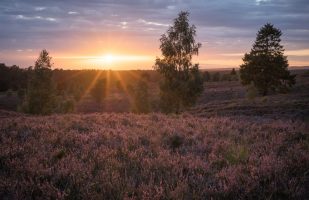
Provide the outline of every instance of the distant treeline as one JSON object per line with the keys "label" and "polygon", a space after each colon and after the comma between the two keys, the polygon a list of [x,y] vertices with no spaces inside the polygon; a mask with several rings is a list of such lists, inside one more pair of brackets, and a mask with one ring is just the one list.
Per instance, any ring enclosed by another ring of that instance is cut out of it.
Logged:
{"label": "distant treeline", "polygon": [[0,92],[6,91],[10,89],[16,91],[20,89],[25,89],[27,86],[28,77],[29,73],[29,69],[31,69],[32,68],[22,69],[15,65],[11,66],[6,66],[5,64],[1,63],[0,64]]}
{"label": "distant treeline", "polygon": [[[70,112],[76,109],[76,104],[83,99],[91,97],[93,102],[97,102],[98,110],[101,110],[100,105],[104,105],[107,99],[115,102],[115,107],[117,101],[122,101],[118,105],[119,109],[129,110],[140,113],[145,113],[160,110],[159,95],[159,86],[162,81],[162,77],[156,70],[134,70],[124,71],[102,70],[74,70],[52,69],[52,88],[44,90],[51,90],[59,107],[53,112]],[[35,69],[31,66],[27,68],[21,68],[15,65],[11,66],[7,66],[4,64],[0,64],[0,92],[2,92],[1,108],[6,108],[6,105],[12,109],[12,101],[7,98],[14,99],[14,102],[23,102],[29,97],[29,88]],[[204,82],[225,81],[234,81],[238,80],[238,75],[235,69],[231,71],[212,72],[204,71],[201,74]],[[18,103],[16,110],[24,111],[22,103]],[[80,109],[87,111],[86,104],[82,103]],[[38,83],[43,84],[44,80]]]}
{"label": "distant treeline", "polygon": [[[123,71],[101,70],[73,70],[53,69],[53,79],[56,85],[57,90],[60,94],[66,92],[73,93],[84,92],[94,79],[109,79],[111,84],[118,88],[123,84],[123,86],[131,87],[136,81],[142,78],[150,82],[154,82],[155,83],[160,81],[160,74],[153,70],[137,70]],[[27,88],[28,80],[33,67],[21,68],[15,65],[11,66],[7,66],[0,62],[0,92],[4,92],[10,90],[14,91],[23,90]],[[211,72],[207,71],[203,71],[203,79],[205,82],[218,81],[233,81],[238,80],[238,76],[237,72],[233,69],[232,71]],[[99,72],[101,74],[97,77]]]}
{"label": "distant treeline", "polygon": [[203,74],[203,79],[205,82],[209,82],[226,81],[237,81],[239,80],[239,76],[234,67],[231,71],[225,70],[227,71],[216,71],[212,72],[206,71],[202,72]]}
{"label": "distant treeline", "polygon": [[[53,79],[55,83],[56,87],[58,93],[68,92],[72,92],[75,90],[86,90],[90,86],[94,79],[105,79],[109,81],[109,83],[116,87],[120,87],[120,85],[126,86],[130,87],[130,84],[134,84],[138,80],[142,78],[150,82],[158,82],[160,78],[159,74],[152,70],[139,70],[123,71],[101,70],[72,70],[54,69],[52,71],[53,75]],[[26,89],[30,76],[33,67],[21,68],[15,65],[11,66],[7,66],[0,62],[0,92],[3,92],[9,90],[17,91],[21,89]]]}

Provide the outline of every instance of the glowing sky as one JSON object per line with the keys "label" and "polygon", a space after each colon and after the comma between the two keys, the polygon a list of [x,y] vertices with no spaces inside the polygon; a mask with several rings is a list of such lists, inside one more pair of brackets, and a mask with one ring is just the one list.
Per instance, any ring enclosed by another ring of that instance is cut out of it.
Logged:
{"label": "glowing sky", "polygon": [[179,12],[183,10],[191,12],[190,21],[197,26],[197,41],[202,43],[199,56],[195,61],[199,62],[202,68],[236,67],[241,63],[241,59],[244,53],[249,51],[255,39],[256,34],[260,27],[268,22],[272,23],[283,31],[282,42],[286,50],[290,65],[295,66],[309,65],[309,0],[151,0],[47,0],[0,0],[0,62],[9,65],[17,64],[22,67],[32,66],[41,49],[46,48],[53,58],[54,66],[58,68],[74,69],[78,68],[127,69],[151,69],[156,56],[160,56],[159,45],[159,38],[167,29]]}

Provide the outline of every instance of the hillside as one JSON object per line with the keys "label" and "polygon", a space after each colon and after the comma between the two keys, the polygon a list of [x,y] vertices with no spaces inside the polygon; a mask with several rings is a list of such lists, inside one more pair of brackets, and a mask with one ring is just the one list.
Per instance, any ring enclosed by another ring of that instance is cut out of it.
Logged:
{"label": "hillside", "polygon": [[300,120],[291,120],[269,119],[255,116],[239,117],[218,117],[202,118],[187,114],[169,116],[158,114],[141,115],[129,114],[73,114],[38,117],[18,114],[13,112],[1,111],[0,118],[0,199],[28,199],[32,198],[73,199],[204,199],[208,198],[221,199],[304,199],[308,198],[308,192],[309,176],[308,172],[309,160],[309,129],[308,124]]}

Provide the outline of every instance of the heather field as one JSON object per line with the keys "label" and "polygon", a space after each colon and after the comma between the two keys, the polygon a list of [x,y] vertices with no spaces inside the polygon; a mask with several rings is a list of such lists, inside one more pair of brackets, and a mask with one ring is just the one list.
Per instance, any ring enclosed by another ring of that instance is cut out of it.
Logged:
{"label": "heather field", "polygon": [[1,110],[0,137],[0,199],[308,199],[309,171],[309,124],[302,120],[270,119],[256,116],[212,117],[199,117],[188,114],[175,115],[150,114],[146,115],[126,114],[75,114],[43,116],[29,116]]}

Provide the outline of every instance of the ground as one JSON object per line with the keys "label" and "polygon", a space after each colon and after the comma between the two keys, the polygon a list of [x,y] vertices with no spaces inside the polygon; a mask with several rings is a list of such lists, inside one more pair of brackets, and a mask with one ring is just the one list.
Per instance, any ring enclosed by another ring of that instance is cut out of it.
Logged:
{"label": "ground", "polygon": [[0,110],[0,199],[44,199],[48,198],[55,199],[308,199],[309,171],[309,131],[308,114],[309,84],[307,72],[300,72],[297,78],[298,83],[288,94],[272,94],[266,97],[258,97],[250,100],[246,98],[245,88],[237,82],[211,82],[205,84],[205,91],[199,100],[198,105],[179,115],[167,115],[156,113],[140,115],[129,113],[99,113],[81,114],[81,113],[45,116],[32,116],[10,111]]}

